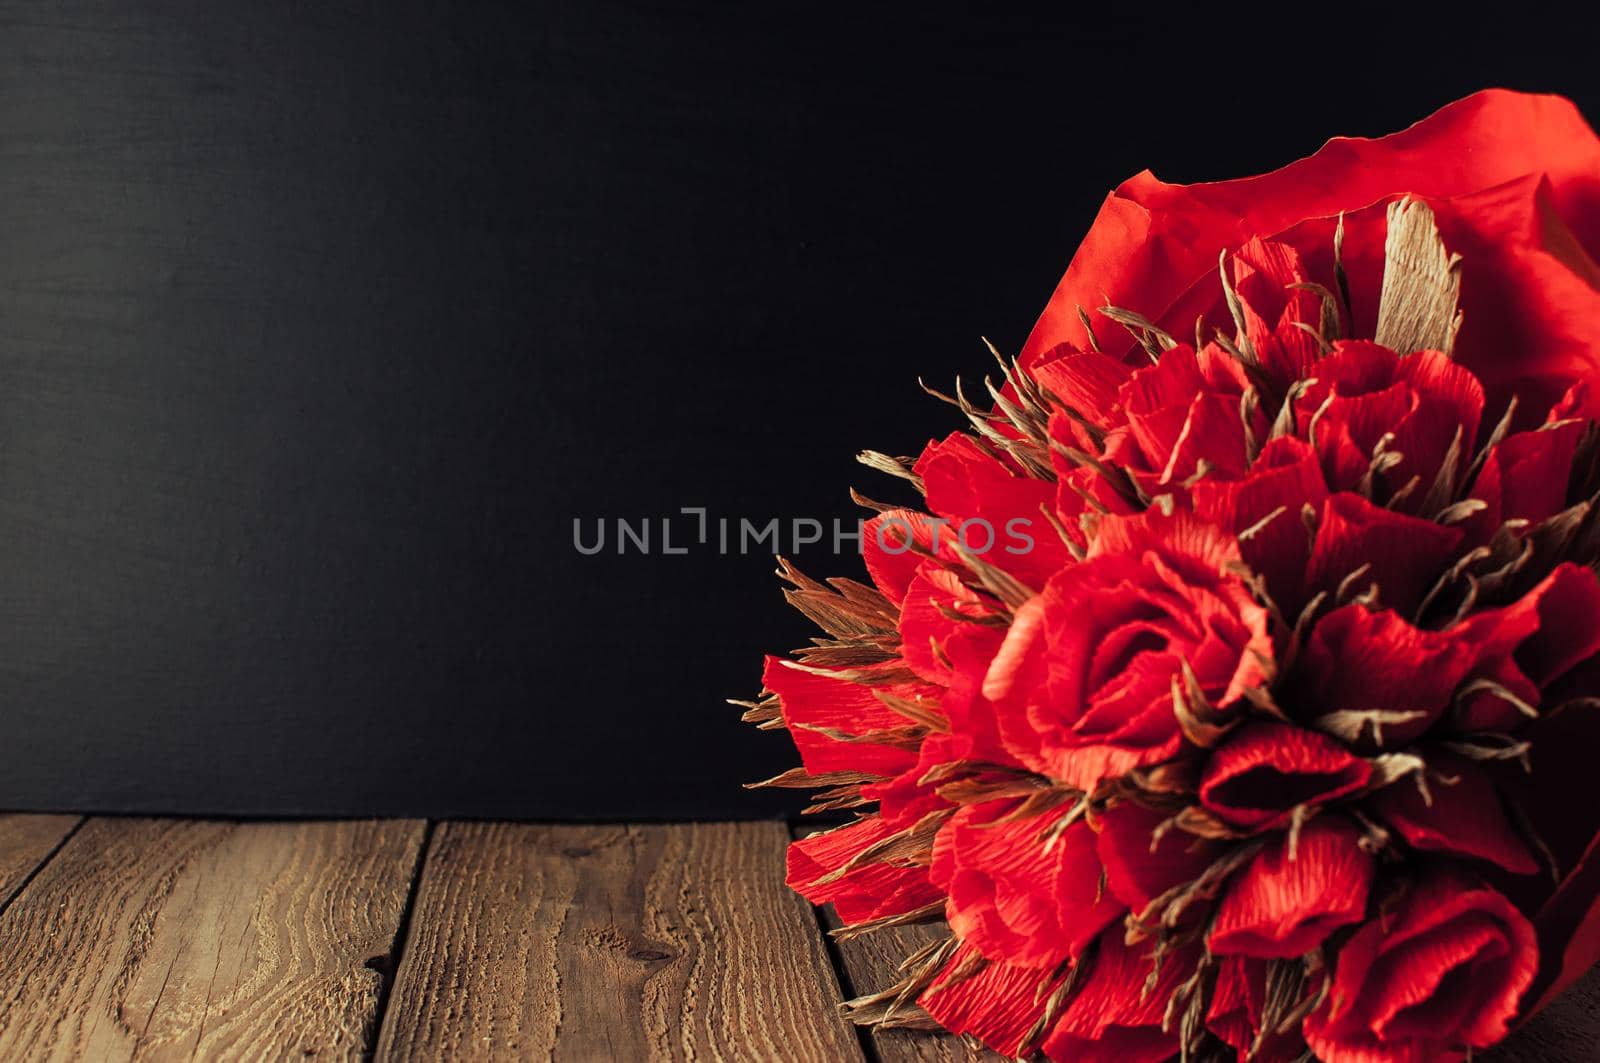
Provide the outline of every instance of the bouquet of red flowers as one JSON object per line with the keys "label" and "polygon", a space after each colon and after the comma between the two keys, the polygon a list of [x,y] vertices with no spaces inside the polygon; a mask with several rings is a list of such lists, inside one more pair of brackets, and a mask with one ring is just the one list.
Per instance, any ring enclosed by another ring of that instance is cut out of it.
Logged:
{"label": "bouquet of red flowers", "polygon": [[1590,390],[1600,350],[1600,142],[1566,100],[1493,91],[1467,98],[1394,137],[1335,140],[1314,156],[1266,176],[1183,188],[1142,173],[1112,192],[1019,357],[1001,362],[983,400],[949,397],[971,425],[907,458],[862,455],[923,493],[926,512],[876,505],[862,537],[871,586],[842,578],[818,584],[784,563],[788,598],[827,633],[789,659],[771,657],[747,720],[789,730],[805,765],[768,784],[821,788],[815,809],[852,811],[854,820],[793,844],[788,882],[815,903],[833,902],[848,935],[912,921],[947,921],[949,938],[908,959],[904,981],[850,1003],[859,1022],[943,1026],[1012,1056],[1139,1063],[1180,1057],[1416,1063],[1459,1058],[1499,1040],[1600,956],[1600,792],[1593,789],[1600,748],[1600,403]]}

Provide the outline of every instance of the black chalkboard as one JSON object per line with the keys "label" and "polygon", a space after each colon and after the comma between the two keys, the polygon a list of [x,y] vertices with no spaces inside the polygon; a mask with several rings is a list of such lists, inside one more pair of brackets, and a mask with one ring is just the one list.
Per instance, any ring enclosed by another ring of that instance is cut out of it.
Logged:
{"label": "black chalkboard", "polygon": [[[1179,26],[1157,16],[1065,6],[1049,21],[876,5],[674,7],[600,0],[495,4],[0,1],[0,807],[247,814],[407,814],[564,817],[763,816],[790,806],[739,788],[792,762],[783,738],[744,727],[722,699],[756,692],[762,652],[788,649],[809,632],[781,603],[769,546],[718,551],[717,520],[849,520],[848,485],[893,497],[895,491],[851,460],[861,446],[906,453],[955,421],[914,386],[986,370],[980,334],[1011,350],[1021,342],[1106,189],[1144,165],[1178,181],[1233,176],[1289,161],[1335,133],[1381,134],[1487,83],[1565,92],[1600,114],[1592,62],[1536,26],[1368,26],[1272,19],[1279,40],[1250,40],[1243,15]],[[573,532],[618,520],[653,523],[652,550],[579,552]],[[860,571],[825,535],[794,558],[817,575]],[[710,542],[664,552],[658,520],[675,515],[673,549],[699,530],[682,507],[705,507]]]}

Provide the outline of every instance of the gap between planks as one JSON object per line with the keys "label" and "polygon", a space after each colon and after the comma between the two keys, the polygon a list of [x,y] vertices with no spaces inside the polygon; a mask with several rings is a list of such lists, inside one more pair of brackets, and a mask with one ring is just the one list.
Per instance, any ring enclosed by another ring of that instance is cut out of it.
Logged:
{"label": "gap between planks", "polygon": [[67,815],[16,814],[0,814],[0,914],[71,836],[83,822],[83,817]]}

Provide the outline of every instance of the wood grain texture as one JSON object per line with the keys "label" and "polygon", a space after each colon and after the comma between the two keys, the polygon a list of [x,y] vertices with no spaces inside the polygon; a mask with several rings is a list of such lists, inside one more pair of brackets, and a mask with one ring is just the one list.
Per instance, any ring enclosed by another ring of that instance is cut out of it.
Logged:
{"label": "wood grain texture", "polygon": [[133,819],[90,819],[21,892],[0,918],[0,1057],[7,1060],[359,1057],[369,1046],[382,992],[384,967],[392,953],[425,830],[421,822],[238,823]]}
{"label": "wood grain texture", "polygon": [[378,1059],[742,1060],[757,1059],[844,1061],[862,1059],[857,1036],[838,1013],[839,991],[814,920],[802,900],[785,890],[781,870],[787,828],[770,823],[635,826],[553,826],[447,823],[435,831],[377,1052]]}
{"label": "wood grain texture", "polygon": [[[902,977],[897,968],[904,959],[931,941],[947,937],[947,928],[943,923],[887,928],[856,938],[836,942],[835,947],[843,964],[852,993],[866,994],[891,985]],[[949,1034],[912,1030],[872,1030],[869,1035],[881,1063],[1000,1063],[1006,1058],[979,1045]],[[840,924],[830,907],[823,912],[824,925],[831,930]]]}
{"label": "wood grain texture", "polygon": [[81,817],[70,815],[0,814],[0,911],[4,908],[27,879],[80,821]]}
{"label": "wood grain texture", "polygon": [[[900,963],[925,945],[946,935],[947,925],[941,923],[886,928],[860,937],[844,940],[832,939],[831,949],[842,966],[840,978],[848,995],[864,995],[892,985],[902,977],[898,969]],[[870,1030],[865,1033],[881,1063],[998,1063],[1006,1058],[964,1039],[942,1033],[901,1029],[895,1030]],[[813,910],[824,930],[831,933],[842,925],[831,904]],[[793,837],[799,839],[818,829],[803,823],[792,828]]]}

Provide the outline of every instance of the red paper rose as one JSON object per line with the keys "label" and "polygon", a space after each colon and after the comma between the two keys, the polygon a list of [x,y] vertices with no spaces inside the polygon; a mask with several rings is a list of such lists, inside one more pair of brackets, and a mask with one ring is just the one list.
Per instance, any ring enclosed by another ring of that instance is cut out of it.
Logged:
{"label": "red paper rose", "polygon": [[[1330,489],[1354,492],[1371,472],[1374,452],[1393,455],[1373,500],[1411,514],[1422,509],[1452,446],[1462,455],[1473,449],[1485,397],[1476,377],[1438,351],[1418,351],[1405,356],[1373,343],[1342,341],[1315,363],[1310,382],[1295,401],[1296,423],[1318,422],[1314,445]],[[1466,470],[1466,462],[1458,460],[1445,485],[1452,496]]]}
{"label": "red paper rose", "polygon": [[1101,780],[1173,756],[1183,744],[1180,724],[1172,711],[1173,686],[1191,676],[1208,699],[1225,712],[1268,675],[1271,665],[1265,610],[1252,599],[1245,583],[1225,568],[1238,557],[1232,540],[1188,517],[1153,514],[1135,518],[1105,518],[1089,558],[1053,577],[1042,593],[1020,608],[983,684],[1007,748],[1030,769],[1083,789],[1093,790]]}
{"label": "red paper rose", "polygon": [[1370,780],[1372,767],[1335,739],[1316,731],[1270,721],[1254,721],[1235,731],[1212,754],[1201,775],[1197,794],[1200,805],[1223,821],[1242,829],[1257,829],[1285,825],[1298,809],[1311,809],[1361,790]]}
{"label": "red paper rose", "polygon": [[[1081,818],[1061,827],[1070,813],[1064,808],[1042,816],[1017,816],[1019,801],[1001,800],[963,807],[939,834],[933,853],[932,880],[948,894],[947,917],[953,931],[984,956],[1024,966],[1050,968],[1078,955],[1104,926],[1124,911],[1103,889],[1095,849],[1095,832]],[[1044,839],[1053,829],[1059,832],[1048,845]]]}
{"label": "red paper rose", "polygon": [[1502,894],[1451,876],[1438,874],[1415,885],[1396,914],[1366,924],[1341,950],[1331,989],[1323,1006],[1305,1023],[1308,1043],[1324,1059],[1356,1058],[1385,1063],[1425,1063],[1461,1049],[1487,1047],[1502,1038],[1538,968],[1533,928]]}
{"label": "red paper rose", "polygon": [[863,455],[924,491],[927,511],[888,508],[867,523],[862,549],[873,584],[811,581],[784,565],[791,600],[827,633],[788,661],[771,659],[748,720],[790,730],[805,765],[770,782],[821,790],[814,808],[856,818],[792,846],[788,881],[813,901],[835,903],[848,935],[907,921],[942,921],[950,937],[919,955],[900,983],[851,1003],[859,1022],[934,1022],[1014,1056],[1157,1063],[1178,1055],[1292,1061],[1311,1049],[1330,1063],[1434,1063],[1492,1044],[1600,957],[1600,808],[1580,800],[1600,753],[1600,429],[1590,377],[1599,360],[1600,274],[1584,252],[1600,250],[1600,145],[1565,101],[1489,91],[1384,141],[1335,141],[1316,156],[1266,177],[1182,189],[1141,174],[1113,194],[1022,354],[989,389],[993,406],[954,399],[972,428],[930,443],[916,460]]}
{"label": "red paper rose", "polygon": [[[1298,1024],[1292,1023],[1284,1030],[1268,1024],[1276,1017],[1268,1014],[1270,1004],[1285,1002],[1269,1000],[1269,994],[1282,995],[1285,988],[1282,982],[1269,986],[1271,968],[1266,961],[1234,956],[1220,964],[1207,1018],[1208,1027],[1215,1037],[1243,1057],[1262,1063],[1304,1063],[1306,1046]],[[1299,1007],[1315,999],[1317,984],[1291,986],[1287,1002],[1292,1007]]]}
{"label": "red paper rose", "polygon": [[1349,822],[1334,816],[1321,817],[1300,833],[1277,838],[1230,881],[1217,907],[1207,944],[1216,955],[1240,955],[1266,959],[1294,959],[1323,944],[1337,928],[1362,921],[1375,868],[1374,859],[1359,844],[1359,831]]}
{"label": "red paper rose", "polygon": [[1162,1063],[1176,1052],[1180,1042],[1165,1020],[1166,1004],[1188,966],[1180,961],[1186,957],[1173,957],[1162,965],[1153,986],[1150,982],[1152,956],[1147,948],[1127,945],[1117,933],[1102,934],[1090,973],[1042,1047],[1050,1059],[1088,1063]]}

